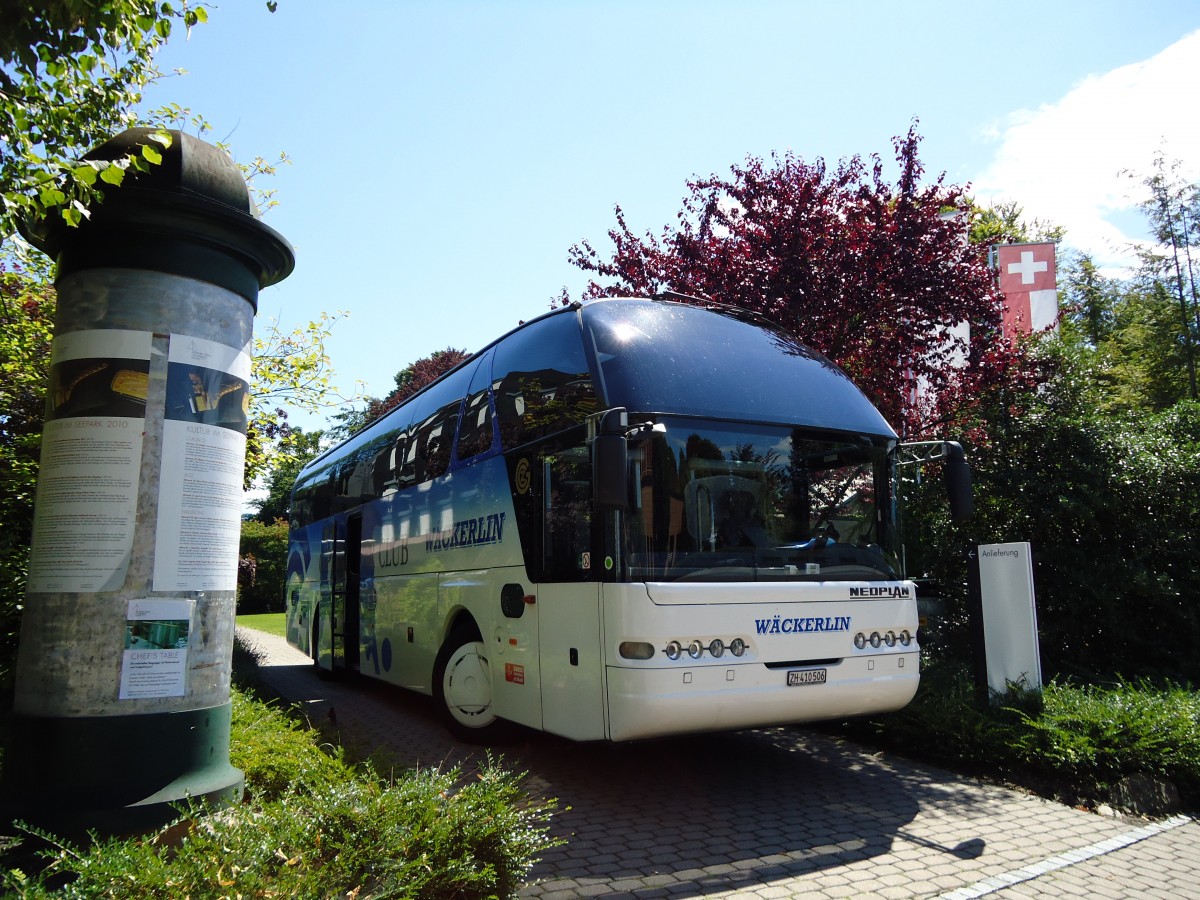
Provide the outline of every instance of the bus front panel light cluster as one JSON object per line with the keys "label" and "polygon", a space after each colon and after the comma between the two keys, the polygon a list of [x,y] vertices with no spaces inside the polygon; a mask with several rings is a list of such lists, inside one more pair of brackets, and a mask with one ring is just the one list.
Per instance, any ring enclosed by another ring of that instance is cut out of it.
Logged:
{"label": "bus front panel light cluster", "polygon": [[907,630],[903,630],[898,634],[890,630],[882,634],[877,631],[871,632],[869,636],[863,632],[858,632],[852,641],[856,649],[863,650],[869,645],[875,649],[885,646],[890,649],[895,647],[899,643],[902,647],[907,648],[912,644],[913,638],[911,633]]}
{"label": "bus front panel light cluster", "polygon": [[[690,639],[685,645],[682,641],[676,640],[669,641],[662,650],[669,660],[677,660],[681,658],[685,650],[688,656],[693,659],[700,659],[707,649],[708,654],[714,658],[721,658],[727,651],[735,657],[742,657],[746,652],[748,646],[743,638],[735,638],[727,642],[719,638],[714,638],[706,646],[701,639]],[[630,658],[622,649],[622,655]]]}

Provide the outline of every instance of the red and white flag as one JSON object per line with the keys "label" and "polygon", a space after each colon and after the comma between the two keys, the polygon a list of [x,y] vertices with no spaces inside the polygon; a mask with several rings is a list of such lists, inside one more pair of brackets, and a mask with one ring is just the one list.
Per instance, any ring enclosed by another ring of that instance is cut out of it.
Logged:
{"label": "red and white flag", "polygon": [[1058,327],[1058,309],[1054,242],[1029,244],[997,245],[994,249],[994,262],[997,269],[999,286],[1005,297],[1003,320],[1004,334],[1012,339],[1018,334],[1027,334]]}

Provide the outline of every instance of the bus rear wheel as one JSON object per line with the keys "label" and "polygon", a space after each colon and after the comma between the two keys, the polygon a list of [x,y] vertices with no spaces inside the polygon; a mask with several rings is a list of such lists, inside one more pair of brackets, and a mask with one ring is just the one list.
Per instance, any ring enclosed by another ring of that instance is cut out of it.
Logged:
{"label": "bus rear wheel", "polygon": [[461,740],[472,743],[496,743],[510,736],[510,724],[495,715],[490,667],[487,649],[475,628],[456,628],[449,636],[439,652],[435,663],[433,687],[439,713],[450,732]]}

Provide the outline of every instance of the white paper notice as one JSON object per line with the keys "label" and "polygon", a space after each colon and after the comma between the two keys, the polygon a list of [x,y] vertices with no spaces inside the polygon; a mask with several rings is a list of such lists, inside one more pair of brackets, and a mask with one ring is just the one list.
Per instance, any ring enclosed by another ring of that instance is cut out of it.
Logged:
{"label": "white paper notice", "polygon": [[121,675],[119,700],[184,696],[187,648],[190,635],[193,600],[177,600],[139,599],[130,601],[127,614],[125,646]]}
{"label": "white paper notice", "polygon": [[133,545],[152,334],[146,332],[89,329],[56,337],[52,349],[49,411],[44,429],[28,583],[30,592],[96,592],[120,589],[124,582]]}
{"label": "white paper notice", "polygon": [[153,589],[157,591],[200,590],[236,590],[250,363],[250,355],[221,344],[181,335],[171,335],[169,355],[166,417],[164,423]]}

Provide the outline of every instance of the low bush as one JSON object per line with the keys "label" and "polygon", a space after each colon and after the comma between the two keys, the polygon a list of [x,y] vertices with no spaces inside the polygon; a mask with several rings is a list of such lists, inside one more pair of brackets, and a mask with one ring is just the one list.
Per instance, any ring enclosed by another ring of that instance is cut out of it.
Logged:
{"label": "low bush", "polygon": [[1092,686],[1053,680],[1040,693],[1014,689],[985,708],[978,703],[972,679],[964,668],[944,663],[923,672],[921,687],[913,703],[899,712],[867,720],[843,723],[842,732],[908,756],[964,772],[1013,782],[1067,803],[1092,806],[1111,801],[1116,783],[1129,776],[1142,775],[1173,784],[1185,809],[1200,810],[1200,694],[1187,687],[1134,681]]}
{"label": "low bush", "polygon": [[527,799],[520,788],[523,776],[506,771],[491,757],[478,771],[423,769],[390,780],[366,766],[350,766],[339,749],[321,743],[320,736],[279,709],[235,690],[231,761],[246,773],[246,800],[239,806],[209,814],[194,808],[160,834],[142,839],[106,840],[81,848],[32,829],[27,834],[44,842],[43,869],[32,874],[10,869],[2,877],[7,896],[26,898],[177,898],[257,897],[456,898],[513,897],[542,851],[558,843],[546,831],[556,801]]}

